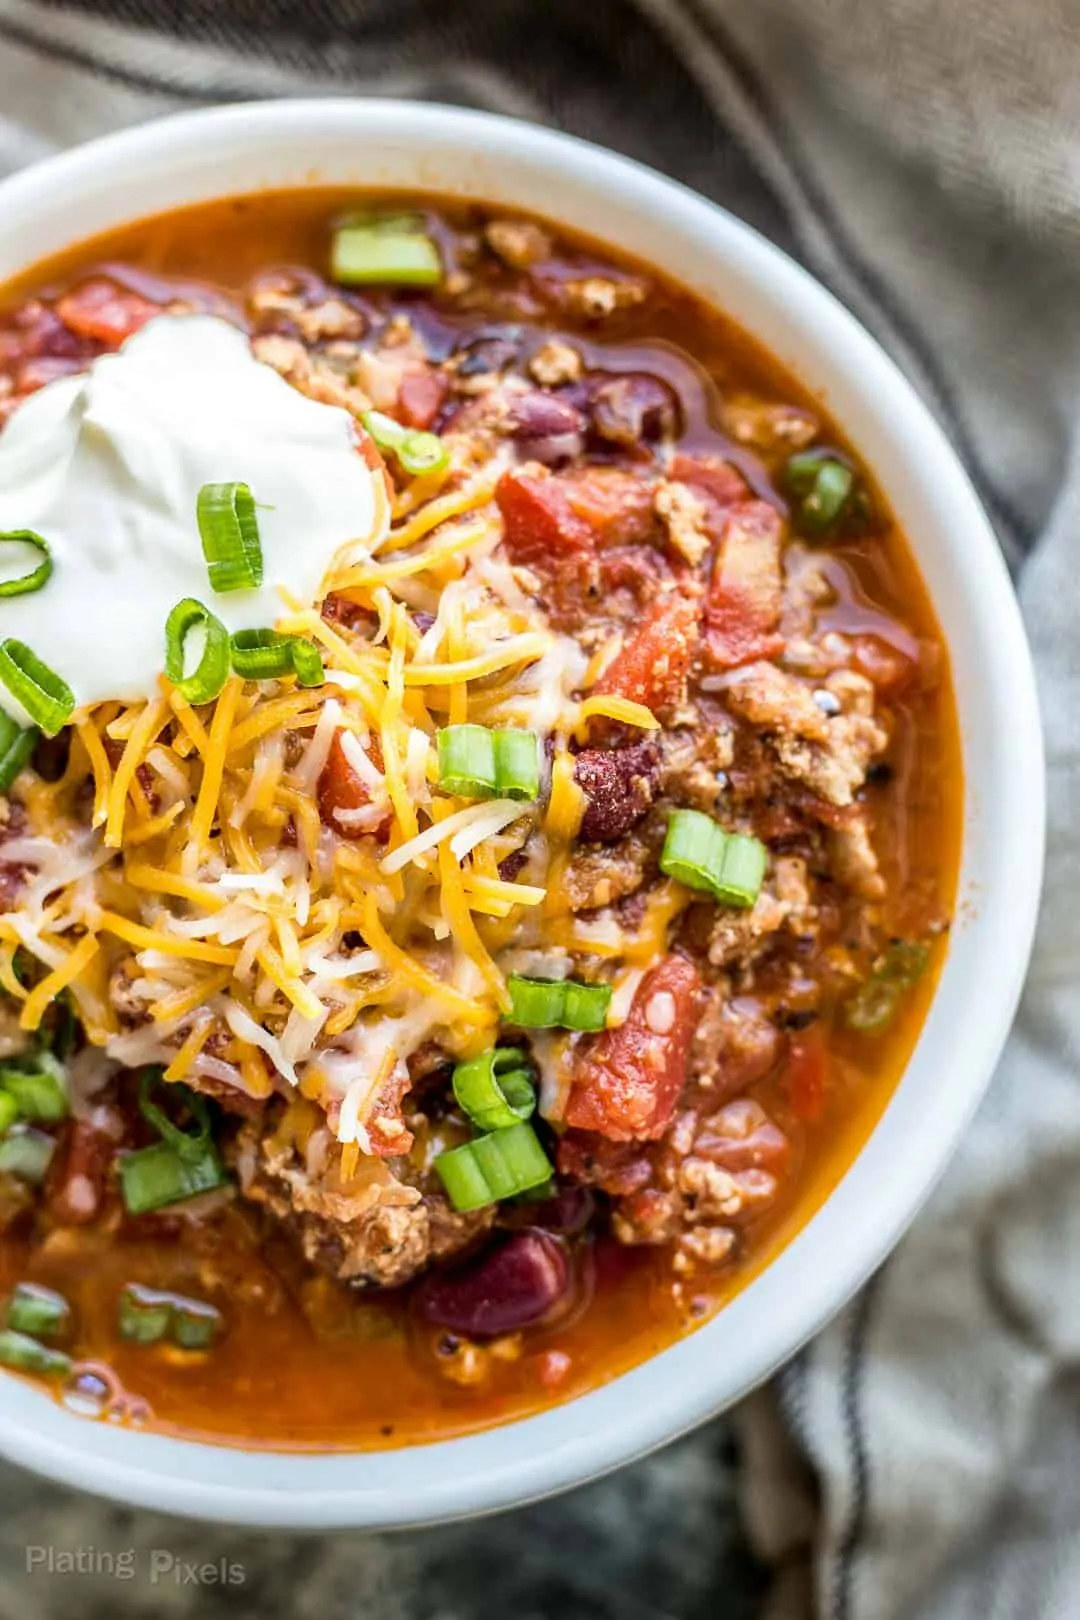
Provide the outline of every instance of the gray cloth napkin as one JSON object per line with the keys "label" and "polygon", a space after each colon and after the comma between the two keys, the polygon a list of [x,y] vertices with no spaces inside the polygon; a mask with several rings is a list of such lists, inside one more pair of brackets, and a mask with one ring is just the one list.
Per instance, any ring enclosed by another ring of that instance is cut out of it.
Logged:
{"label": "gray cloth napkin", "polygon": [[[741,1409],[744,1507],[755,1545],[774,1573],[765,1608],[773,1620],[1072,1620],[1080,1611],[1080,1090],[1080,1000],[1071,989],[1080,963],[1080,844],[1071,811],[1080,791],[1080,677],[1073,624],[1080,559],[1080,473],[1074,441],[1080,373],[1080,14],[1071,0],[550,0],[472,0],[455,7],[444,0],[87,0],[83,6],[0,0],[0,169],[10,169],[60,146],[179,106],[301,92],[418,95],[519,113],[610,144],[685,180],[759,227],[823,278],[896,356],[942,420],[978,485],[1018,579],[1040,673],[1052,778],[1048,889],[1031,982],[1006,1060],[955,1164],[912,1232],[866,1290],[773,1384]],[[673,1593],[670,1582],[597,1593],[582,1614],[717,1615],[727,1600],[704,1581]],[[647,1478],[676,1504],[697,1556],[705,1529],[683,1450]],[[615,1513],[646,1510],[633,1487],[609,1498]],[[586,1523],[598,1545],[612,1530],[602,1511]],[[375,1614],[406,1612],[377,1592]]]}

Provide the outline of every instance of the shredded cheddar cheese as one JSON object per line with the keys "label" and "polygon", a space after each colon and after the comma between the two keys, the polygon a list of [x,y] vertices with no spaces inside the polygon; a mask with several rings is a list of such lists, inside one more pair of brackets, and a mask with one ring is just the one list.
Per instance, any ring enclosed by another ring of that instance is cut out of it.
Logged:
{"label": "shredded cheddar cheese", "polygon": [[[324,1115],[343,1145],[342,1177],[354,1175],[385,1086],[407,1084],[409,1059],[430,1039],[455,1056],[483,1051],[509,1008],[507,955],[522,947],[639,962],[658,947],[681,902],[677,885],[662,889],[636,934],[621,947],[600,924],[573,923],[559,890],[585,805],[568,740],[584,741],[594,719],[652,731],[658,722],[642,705],[588,691],[589,660],[575,642],[553,631],[500,556],[501,524],[493,499],[494,478],[455,463],[394,501],[396,524],[367,544],[344,547],[326,578],[324,605],[285,600],[279,629],[316,640],[325,664],[325,686],[301,689],[292,676],[258,682],[231,677],[215,702],[193,708],[165,678],[151,702],[98,704],[78,714],[68,769],[56,784],[27,777],[24,800],[36,852],[20,908],[0,917],[0,987],[19,999],[21,1027],[32,1031],[61,989],[74,995],[90,1036],[123,1062],[160,1062],[168,1081],[211,1079],[255,1098],[286,1087],[310,1124]],[[555,743],[539,802],[457,799],[438,785],[439,727],[467,722],[526,728]],[[15,950],[30,951],[43,975],[28,992],[15,972]],[[325,784],[344,772],[351,796],[341,802]],[[123,986],[125,1017],[118,1019],[114,999]]]}

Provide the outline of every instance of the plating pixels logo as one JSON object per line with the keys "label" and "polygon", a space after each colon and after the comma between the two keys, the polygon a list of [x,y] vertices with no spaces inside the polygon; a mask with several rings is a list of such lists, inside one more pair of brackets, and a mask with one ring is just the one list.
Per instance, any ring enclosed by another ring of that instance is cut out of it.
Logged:
{"label": "plating pixels logo", "polygon": [[134,1549],[104,1549],[88,1545],[64,1549],[54,1545],[28,1544],[25,1549],[24,1567],[28,1575],[107,1577],[123,1582],[132,1581],[141,1573],[152,1586],[236,1587],[246,1583],[245,1566],[223,1556],[212,1563],[189,1560],[165,1548]]}

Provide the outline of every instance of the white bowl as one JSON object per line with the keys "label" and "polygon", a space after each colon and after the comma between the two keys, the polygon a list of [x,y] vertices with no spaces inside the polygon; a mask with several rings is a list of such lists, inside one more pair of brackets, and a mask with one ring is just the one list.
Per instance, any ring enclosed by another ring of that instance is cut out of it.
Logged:
{"label": "white bowl", "polygon": [[851,316],[804,271],[735,218],[653,172],[585,143],[521,123],[437,106],[377,101],[275,102],[182,115],[104,139],[30,169],[0,185],[0,281],[80,239],[169,208],[234,193],[315,183],[430,189],[533,209],[650,260],[715,300],[812,388],[826,388],[831,409],[873,469],[914,547],[950,650],[961,723],[966,788],[963,863],[956,924],[937,996],[904,1077],[865,1148],[822,1208],[776,1260],[707,1326],[634,1370],[566,1406],[479,1435],[385,1453],[305,1455],[233,1449],[126,1431],[77,1418],[17,1379],[0,1377],[0,1452],[31,1469],[129,1503],[239,1523],[309,1527],[410,1525],[506,1507],[586,1480],[673,1438],[741,1397],[788,1358],[868,1277],[911,1220],[952,1153],[990,1077],[1012,1019],[1029,953],[1041,878],[1044,772],[1033,674],[1020,618],[991,528],[945,437],[902,374]]}

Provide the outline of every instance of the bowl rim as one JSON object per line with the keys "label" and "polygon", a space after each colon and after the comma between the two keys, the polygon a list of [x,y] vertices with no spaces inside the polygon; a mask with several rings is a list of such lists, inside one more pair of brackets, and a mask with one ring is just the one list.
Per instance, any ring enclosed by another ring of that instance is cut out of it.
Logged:
{"label": "bowl rim", "polygon": [[[873,338],[809,273],[729,212],[639,163],[568,135],[504,117],[430,103],[342,98],[261,102],[185,112],[104,137],[21,171],[0,184],[8,231],[57,214],[82,195],[91,218],[98,199],[114,195],[125,173],[206,169],[205,196],[235,193],[215,155],[282,136],[308,143],[317,163],[320,144],[363,139],[420,154],[468,143],[498,166],[533,165],[555,189],[562,173],[635,216],[647,212],[700,239],[717,266],[759,281],[776,318],[834,348],[839,372],[870,412],[889,410],[896,453],[944,553],[982,690],[970,695],[987,761],[972,773],[965,736],[965,811],[989,823],[978,835],[979,910],[958,931],[915,1054],[870,1138],[826,1202],[768,1267],[707,1325],[634,1369],[561,1406],[472,1435],[384,1452],[298,1453],[228,1447],[82,1422],[15,1378],[0,1378],[0,1454],[41,1474],[122,1501],[195,1518],[289,1528],[405,1527],[486,1513],[584,1483],[687,1432],[761,1383],[822,1327],[878,1266],[931,1192],[989,1082],[1019,999],[1037,917],[1044,842],[1044,765],[1034,677],[1023,626],[996,540],[965,472],[926,406]],[[949,1085],[908,1084],[932,1046],[949,1074]]]}

